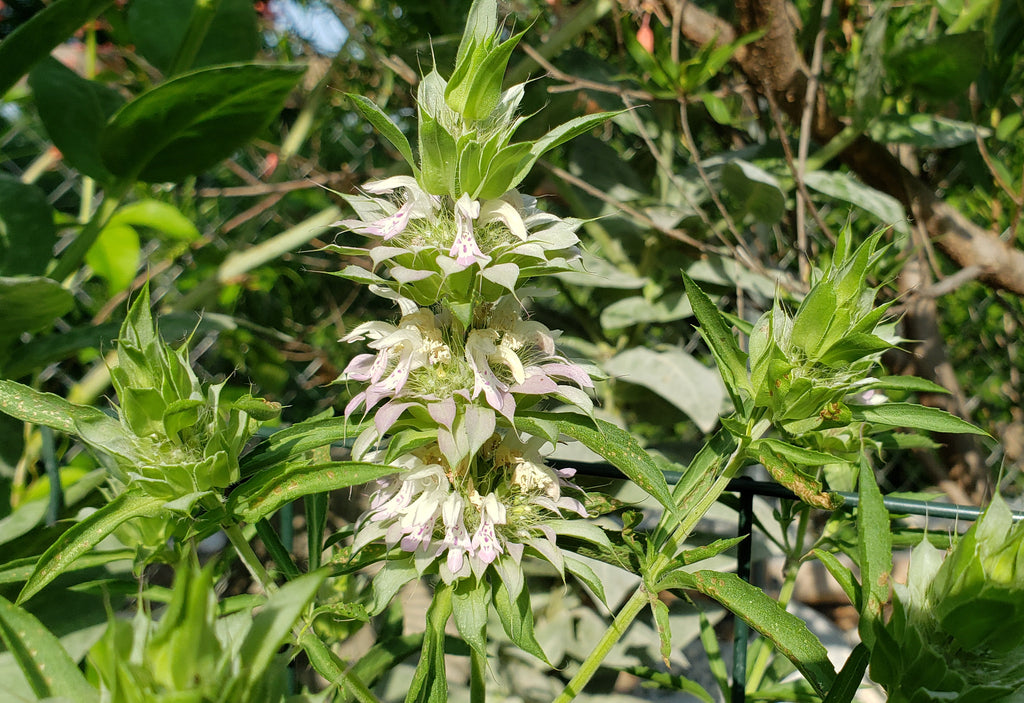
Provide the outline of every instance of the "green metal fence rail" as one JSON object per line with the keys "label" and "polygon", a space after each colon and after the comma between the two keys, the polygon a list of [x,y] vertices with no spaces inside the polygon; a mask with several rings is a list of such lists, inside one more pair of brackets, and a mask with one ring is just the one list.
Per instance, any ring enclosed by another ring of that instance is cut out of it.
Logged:
{"label": "green metal fence rail", "polygon": [[[800,500],[793,492],[774,482],[757,480],[747,477],[739,477],[729,482],[727,492],[739,494],[740,502],[737,535],[748,537],[737,545],[737,576],[749,582],[751,571],[751,546],[754,521],[753,508],[754,495],[790,500]],[[886,495],[883,499],[885,507],[891,515],[912,515],[937,518],[943,518],[973,522],[981,516],[983,508],[942,502],[918,500]],[[746,699],[746,663],[749,634],[749,629],[743,621],[737,619],[734,631],[731,703],[743,703]],[[582,475],[620,479],[628,478],[614,467],[606,464],[576,464],[572,466]],[[858,506],[860,497],[857,492],[833,492],[844,500],[837,510],[852,510]],[[664,472],[669,485],[678,482],[683,475],[678,472]],[[1012,514],[1014,521],[1024,520],[1024,513],[1015,510]]]}

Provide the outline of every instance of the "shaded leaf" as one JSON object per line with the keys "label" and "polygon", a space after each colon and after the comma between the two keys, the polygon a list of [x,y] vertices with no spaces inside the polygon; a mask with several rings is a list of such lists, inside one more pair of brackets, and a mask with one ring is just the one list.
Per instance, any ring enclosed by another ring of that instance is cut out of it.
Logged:
{"label": "shaded leaf", "polygon": [[655,351],[646,347],[635,347],[622,352],[603,364],[603,371],[618,380],[640,385],[654,392],[687,414],[703,432],[710,432],[716,425],[725,395],[720,377],[716,369],[706,367],[688,354],[678,349]]}
{"label": "shaded leaf", "polygon": [[54,579],[66,571],[78,557],[92,550],[121,524],[136,517],[154,514],[164,500],[150,496],[137,490],[127,490],[65,532],[46,550],[37,563],[33,572],[18,597],[18,603],[26,601]]}
{"label": "shaded leaf", "polygon": [[25,22],[0,43],[0,98],[36,63],[48,56],[54,47],[66,40],[82,26],[100,14],[114,0],[56,0]]}
{"label": "shaded leaf", "polygon": [[254,619],[239,649],[238,657],[245,665],[250,690],[256,687],[266,672],[281,645],[302,613],[313,598],[326,576],[326,572],[314,572],[296,578],[286,583],[269,596],[266,603]]}
{"label": "shaded leaf", "polygon": [[[36,186],[22,183],[16,179],[0,174],[0,276],[30,275],[43,274],[52,256],[57,237],[53,219],[54,215],[43,191]],[[4,306],[5,315],[14,308]]]}
{"label": "shaded leaf", "polygon": [[133,177],[152,182],[177,181],[204,170],[230,155],[264,127],[279,111],[286,97],[302,77],[305,66],[241,64],[204,69],[180,76],[164,83],[128,103],[113,116],[100,138],[100,150],[104,163],[118,177]]}
{"label": "shaded leaf", "polygon": [[92,687],[56,637],[34,616],[0,596],[0,638],[18,664],[35,694],[41,699],[61,697],[76,702],[95,701],[99,699],[97,690]]}
{"label": "shaded leaf", "polygon": [[[72,294],[57,282],[47,277],[0,277],[0,309],[3,313],[0,317],[0,341],[4,338],[14,338],[26,332],[37,332],[50,326],[55,320],[73,309],[75,303]],[[0,391],[0,409],[3,409],[3,395]]]}
{"label": "shaded leaf", "polygon": [[[192,16],[197,10],[197,0],[132,0],[127,9],[128,30],[138,52],[165,74],[171,70],[189,31]],[[191,66],[180,67],[186,69],[250,60],[255,56],[261,44],[256,12],[250,0],[220,0],[216,4],[216,11],[209,23],[206,34]]]}

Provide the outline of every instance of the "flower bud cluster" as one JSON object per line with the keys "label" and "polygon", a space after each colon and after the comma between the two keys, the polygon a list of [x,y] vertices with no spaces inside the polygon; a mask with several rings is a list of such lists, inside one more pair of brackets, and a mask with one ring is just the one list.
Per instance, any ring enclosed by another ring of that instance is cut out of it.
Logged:
{"label": "flower bud cluster", "polygon": [[186,347],[175,351],[165,344],[159,336],[149,310],[149,297],[147,289],[134,303],[122,327],[118,343],[118,365],[111,369],[111,376],[119,401],[118,412],[127,446],[117,453],[117,470],[123,483],[136,483],[151,495],[171,499],[195,493],[225,488],[240,479],[238,459],[247,442],[261,422],[274,418],[280,411],[280,405],[247,396],[230,402],[221,397],[224,384],[201,385],[190,365]]}
{"label": "flower bud cluster", "polygon": [[969,703],[1002,700],[1018,700],[1024,691],[1024,523],[1014,524],[1012,515],[1002,498],[997,494],[981,518],[962,536],[949,554],[944,556],[925,539],[914,551],[906,585],[894,584],[893,615],[886,624],[876,623],[876,645],[871,658],[871,677],[887,690],[892,701],[929,700],[955,700]]}
{"label": "flower bud cluster", "polygon": [[889,306],[874,307],[875,290],[865,286],[865,275],[881,252],[876,251],[880,233],[873,236],[852,253],[848,252],[848,232],[844,232],[838,245],[833,265],[813,287],[792,317],[778,303],[755,323],[749,342],[750,392],[753,406],[768,408],[776,425],[793,434],[799,434],[823,427],[844,425],[850,421],[850,411],[842,404],[844,398],[872,379],[864,380],[882,352],[893,345],[875,333]]}

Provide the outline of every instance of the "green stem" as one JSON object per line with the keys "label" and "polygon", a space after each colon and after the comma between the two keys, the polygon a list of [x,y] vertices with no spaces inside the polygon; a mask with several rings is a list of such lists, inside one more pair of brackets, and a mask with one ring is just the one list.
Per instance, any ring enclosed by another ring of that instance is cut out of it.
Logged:
{"label": "green stem", "polygon": [[849,125],[822,147],[807,159],[805,173],[821,169],[824,165],[837,156],[855,141],[863,133],[857,125]]}
{"label": "green stem", "polygon": [[48,274],[54,280],[61,281],[77,271],[89,250],[95,242],[104,227],[117,209],[129,190],[133,180],[127,179],[116,185],[106,193],[100,205],[89,221],[64,252]]}
{"label": "green stem", "polygon": [[611,624],[595,647],[581,665],[580,669],[553,703],[567,703],[577,696],[587,684],[616,643],[622,636],[635,618],[649,601],[649,597],[644,586],[642,584],[622,607]]}
{"label": "green stem", "polygon": [[249,542],[244,536],[240,527],[236,524],[222,526],[237,554],[253,578],[259,582],[265,592],[270,593],[276,588],[273,581],[253,550]]}
{"label": "green stem", "polygon": [[470,662],[471,666],[470,675],[470,701],[473,703],[484,703],[486,700],[486,657],[471,646],[470,651]]}
{"label": "green stem", "polygon": [[342,691],[361,703],[381,703],[363,682],[350,671],[346,670],[343,664],[330,649],[311,629],[307,628],[303,632],[299,639],[299,644],[306,652],[313,667],[323,676],[338,686]]}
{"label": "green stem", "polygon": [[191,68],[205,39],[220,4],[220,0],[197,0],[194,7],[186,34],[172,63],[168,75],[173,76]]}
{"label": "green stem", "polygon": [[645,580],[622,608],[595,648],[590,652],[577,672],[554,703],[566,703],[574,698],[587,684],[616,643],[649,600],[646,583],[656,583],[661,579],[663,571],[672,563],[680,547],[708,510],[725,490],[729,482],[744,464],[746,449],[752,441],[760,438],[770,428],[770,420],[762,419],[752,424],[746,437],[742,438],[719,477],[693,509],[689,511],[684,519],[665,542],[651,564],[646,570]]}

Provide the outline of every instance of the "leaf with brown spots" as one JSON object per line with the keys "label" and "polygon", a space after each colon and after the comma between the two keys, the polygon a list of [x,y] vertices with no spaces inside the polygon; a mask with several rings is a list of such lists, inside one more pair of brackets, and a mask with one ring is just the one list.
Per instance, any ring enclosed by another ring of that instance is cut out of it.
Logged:
{"label": "leaf with brown spots", "polygon": [[18,603],[23,603],[58,576],[65,572],[78,557],[90,551],[124,522],[142,515],[151,515],[166,499],[151,496],[139,490],[129,489],[63,533],[40,557],[33,572],[18,597]]}
{"label": "leaf with brown spots", "polygon": [[34,616],[0,596],[0,638],[17,663],[38,699],[60,698],[77,702],[88,703],[98,700],[98,693],[88,682],[56,637]]}
{"label": "leaf with brown spots", "polygon": [[262,472],[231,493],[228,503],[228,512],[247,522],[253,523],[272,514],[282,506],[301,497],[362,484],[392,474],[402,472],[399,467],[359,462],[332,462],[332,463],[297,466],[287,466]]}
{"label": "leaf with brown spots", "polygon": [[762,590],[742,580],[735,574],[710,571],[698,571],[692,575],[693,589],[718,601],[767,639],[798,668],[812,686],[823,696],[828,692],[837,676],[823,644],[812,634],[803,621],[785,610]]}

